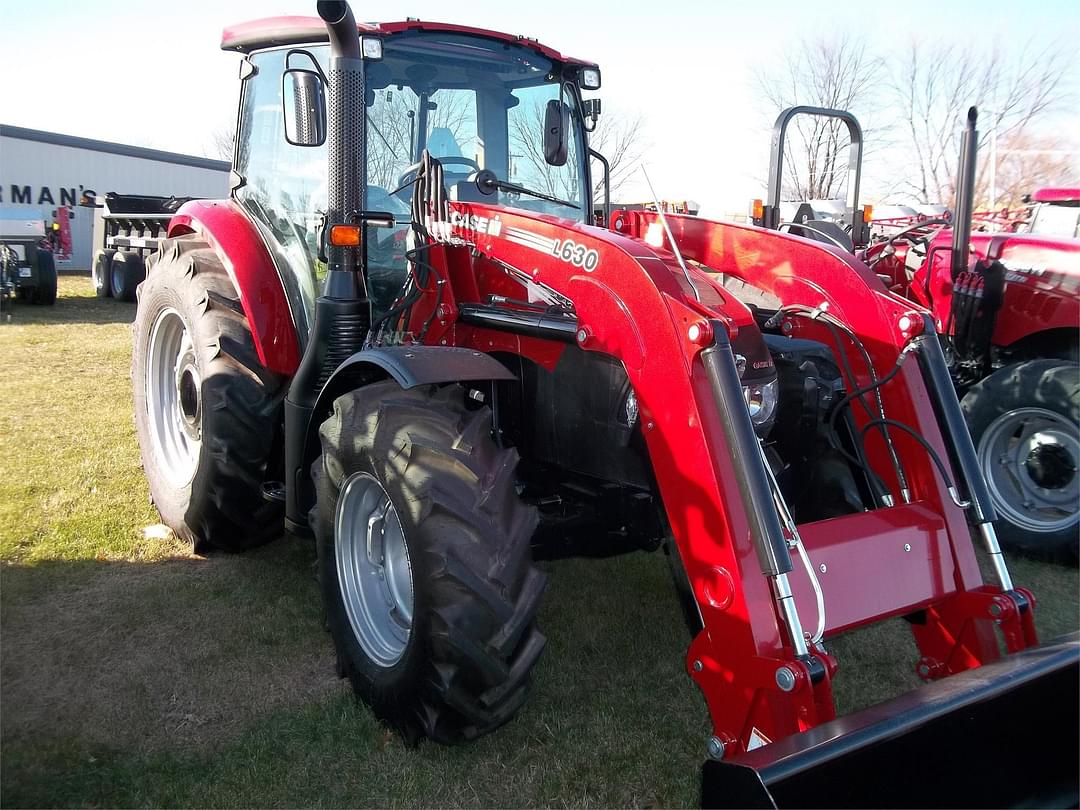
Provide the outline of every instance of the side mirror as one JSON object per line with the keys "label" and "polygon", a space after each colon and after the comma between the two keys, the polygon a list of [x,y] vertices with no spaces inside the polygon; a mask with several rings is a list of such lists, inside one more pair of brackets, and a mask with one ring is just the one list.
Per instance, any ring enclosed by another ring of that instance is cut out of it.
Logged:
{"label": "side mirror", "polygon": [[294,68],[286,70],[283,75],[282,100],[285,128],[285,138],[289,144],[305,147],[319,147],[325,142],[327,126],[326,121],[325,86],[321,76],[315,71]]}
{"label": "side mirror", "polygon": [[558,99],[552,99],[547,102],[544,119],[544,126],[543,149],[546,162],[553,166],[561,166],[565,165],[568,155],[567,135],[570,124],[570,109],[564,102]]}

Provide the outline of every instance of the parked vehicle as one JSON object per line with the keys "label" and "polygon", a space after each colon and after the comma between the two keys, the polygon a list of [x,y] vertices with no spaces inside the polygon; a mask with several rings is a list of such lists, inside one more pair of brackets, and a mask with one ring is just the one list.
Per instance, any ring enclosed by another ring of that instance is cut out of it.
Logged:
{"label": "parked vehicle", "polygon": [[1036,191],[1031,197],[1031,209],[1025,226],[1022,230],[1034,234],[1072,238],[1080,238],[1080,189],[1072,188],[1044,188]]}
{"label": "parked vehicle", "polygon": [[93,239],[96,246],[91,273],[97,297],[110,297],[130,302],[135,300],[136,289],[145,277],[145,263],[159,248],[172,215],[190,198],[167,197],[110,192],[100,199],[91,191],[83,195],[82,204],[98,209],[94,222]]}
{"label": "parked vehicle", "polygon": [[44,245],[46,230],[44,220],[0,219],[0,247],[3,251],[4,276],[2,297],[6,299],[6,310],[15,299],[33,304],[54,305],[56,300],[58,279],[53,255]]}
{"label": "parked vehicle", "polygon": [[[712,719],[704,799],[729,803],[992,803],[1075,784],[1077,640],[1036,649],[1033,596],[1013,582],[996,540],[993,509],[928,312],[886,290],[861,261],[809,240],[662,211],[615,211],[594,227],[584,93],[600,88],[600,68],[524,37],[421,21],[357,25],[346,2],[319,2],[320,19],[288,17],[227,28],[221,47],[245,54],[234,190],[228,201],[189,201],[176,212],[140,289],[134,332],[133,389],[143,464],[162,520],[196,545],[241,550],[289,531],[315,537],[319,585],[341,673],[376,715],[411,742],[467,743],[500,727],[522,709],[545,641],[536,620],[546,581],[533,555],[560,551],[580,556],[666,548],[692,632],[686,671],[702,689]],[[910,618],[924,678],[945,680],[905,702],[837,720],[830,687],[841,663],[825,649],[828,636],[901,614]],[[1011,746],[1006,768],[959,768],[986,741],[987,727],[1012,740],[1040,707],[1040,746]],[[780,302],[772,309],[747,307],[706,269],[763,289]],[[910,751],[925,751],[948,785],[911,778]],[[974,538],[987,546],[994,582],[983,583]]]}

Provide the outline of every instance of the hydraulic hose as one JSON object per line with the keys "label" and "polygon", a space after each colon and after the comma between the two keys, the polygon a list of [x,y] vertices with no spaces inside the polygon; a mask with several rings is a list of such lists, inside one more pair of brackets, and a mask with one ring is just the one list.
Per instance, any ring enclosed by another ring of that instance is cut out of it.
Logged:
{"label": "hydraulic hose", "polygon": [[[814,308],[804,305],[789,305],[782,308],[769,320],[778,322],[780,317],[785,313],[806,317],[814,321],[819,321],[828,328],[836,343],[840,361],[851,383],[855,385],[856,377],[843,349],[843,345],[837,330],[844,333],[863,358],[871,383],[867,390],[874,393],[877,406],[877,418],[886,419],[883,401],[879,390],[881,385],[869,354],[861,340],[846,324],[832,316],[826,311],[823,304],[821,308]],[[905,500],[909,497],[908,481],[899,457],[885,424],[880,424],[879,428],[883,435],[898,482]],[[876,417],[861,394],[859,400],[867,414],[872,419]],[[868,466],[857,462],[866,470]]]}

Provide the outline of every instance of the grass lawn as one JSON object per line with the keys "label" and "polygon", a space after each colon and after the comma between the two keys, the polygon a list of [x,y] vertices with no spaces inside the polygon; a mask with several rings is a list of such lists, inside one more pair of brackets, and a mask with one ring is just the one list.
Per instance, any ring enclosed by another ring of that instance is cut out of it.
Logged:
{"label": "grass lawn", "polygon": [[[18,307],[10,323],[0,324],[0,351],[5,373],[0,402],[0,806],[685,806],[695,804],[708,724],[704,703],[682,669],[687,640],[663,555],[636,554],[603,561],[562,561],[545,565],[551,581],[540,619],[549,641],[526,708],[510,725],[468,747],[408,749],[380,727],[334,675],[329,637],[322,632],[311,545],[286,537],[248,555],[197,557],[158,526],[140,466],[131,413],[129,370],[132,305],[96,299],[87,278],[62,276],[55,308]],[[914,646],[904,624],[895,620],[832,642],[842,667],[834,686],[841,712],[864,706],[916,686]],[[1013,578],[1035,590],[1044,639],[1078,627],[1078,570],[1015,559]]]}

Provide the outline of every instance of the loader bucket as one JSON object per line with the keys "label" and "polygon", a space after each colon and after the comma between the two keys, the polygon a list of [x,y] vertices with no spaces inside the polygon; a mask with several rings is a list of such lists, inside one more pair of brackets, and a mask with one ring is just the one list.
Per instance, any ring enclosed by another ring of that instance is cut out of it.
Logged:
{"label": "loader bucket", "polygon": [[726,761],[704,763],[702,806],[762,808],[793,807],[1077,807],[1080,796],[1080,632],[1050,643],[943,679],[876,706],[827,723]]}

